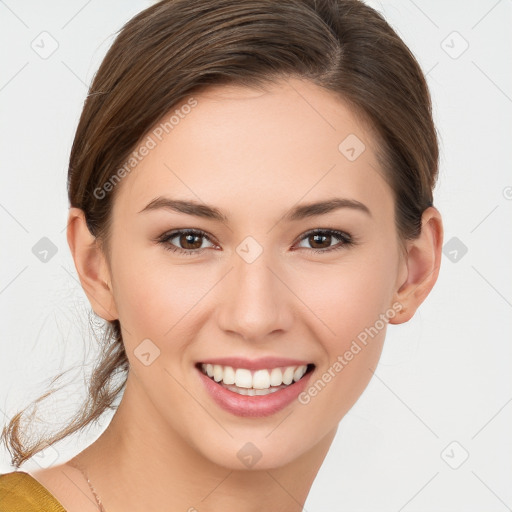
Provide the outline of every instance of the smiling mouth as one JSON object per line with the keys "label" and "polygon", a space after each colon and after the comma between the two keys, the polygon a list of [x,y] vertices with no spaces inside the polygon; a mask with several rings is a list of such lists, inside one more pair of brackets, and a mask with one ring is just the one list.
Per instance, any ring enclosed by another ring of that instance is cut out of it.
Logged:
{"label": "smiling mouth", "polygon": [[215,382],[228,390],[242,395],[253,396],[262,396],[270,394],[289,387],[302,379],[305,375],[310,373],[315,368],[315,364],[288,366],[256,370],[251,370],[243,368],[236,368],[229,366],[198,363],[196,366],[201,372]]}

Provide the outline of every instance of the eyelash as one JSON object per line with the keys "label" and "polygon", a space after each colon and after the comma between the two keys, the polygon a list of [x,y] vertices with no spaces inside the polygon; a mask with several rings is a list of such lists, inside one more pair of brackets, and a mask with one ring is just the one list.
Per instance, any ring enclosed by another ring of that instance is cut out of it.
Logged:
{"label": "eyelash", "polygon": [[[164,234],[156,240],[158,243],[163,245],[165,249],[175,253],[183,254],[189,256],[197,255],[203,252],[207,248],[186,250],[178,247],[170,243],[169,241],[179,235],[194,235],[203,237],[212,243],[214,243],[208,235],[204,231],[193,229],[184,229],[182,230],[175,230]],[[356,244],[354,238],[348,233],[332,229],[314,229],[304,233],[298,241],[299,242],[312,235],[319,234],[330,235],[342,241],[342,243],[326,249],[322,249],[304,248],[315,253],[328,253],[350,247]]]}

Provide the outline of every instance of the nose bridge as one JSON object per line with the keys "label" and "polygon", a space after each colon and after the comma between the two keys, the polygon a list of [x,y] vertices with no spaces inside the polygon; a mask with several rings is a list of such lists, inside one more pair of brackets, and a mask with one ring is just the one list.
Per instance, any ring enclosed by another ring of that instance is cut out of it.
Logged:
{"label": "nose bridge", "polygon": [[289,302],[283,291],[284,285],[276,278],[270,255],[255,244],[254,239],[242,242],[233,256],[234,269],[230,274],[220,305],[219,320],[221,329],[238,333],[245,339],[255,341],[263,339],[276,330],[289,330],[292,320],[292,315]]}

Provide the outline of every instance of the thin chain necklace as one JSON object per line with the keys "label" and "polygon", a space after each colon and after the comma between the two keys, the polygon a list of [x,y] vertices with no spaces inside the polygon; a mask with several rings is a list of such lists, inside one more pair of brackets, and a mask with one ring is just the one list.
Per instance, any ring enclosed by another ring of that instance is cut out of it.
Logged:
{"label": "thin chain necklace", "polygon": [[88,477],[85,469],[82,465],[75,461],[71,462],[68,462],[68,464],[76,468],[82,473],[86,480],[90,488],[90,489],[94,496],[100,512],[106,512],[106,511],[103,505],[99,496],[92,485]]}

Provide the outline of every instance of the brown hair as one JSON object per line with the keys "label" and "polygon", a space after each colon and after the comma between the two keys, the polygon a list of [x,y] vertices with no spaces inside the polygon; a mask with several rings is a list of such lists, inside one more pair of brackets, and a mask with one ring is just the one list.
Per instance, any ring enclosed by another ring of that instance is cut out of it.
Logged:
{"label": "brown hair", "polygon": [[[395,222],[400,240],[416,238],[420,233],[422,212],[433,203],[432,193],[438,172],[438,142],[432,117],[430,96],[421,68],[409,49],[379,13],[358,0],[163,0],[141,12],[123,26],[96,73],[84,106],[71,150],[68,177],[69,204],[84,211],[88,227],[108,256],[108,235],[116,186],[106,195],[97,194],[122,166],[150,129],[186,97],[211,85],[234,84],[256,87],[290,76],[306,79],[338,95],[371,127],[378,143],[378,157],[395,197]],[[20,423],[23,411],[15,415],[1,433],[16,467],[39,451],[88,425],[109,408],[124,387],[129,366],[122,340],[119,321],[108,322],[101,355],[90,378],[89,396],[72,423],[49,438],[28,443],[20,441]],[[113,375],[124,371],[124,380],[114,386]]]}

